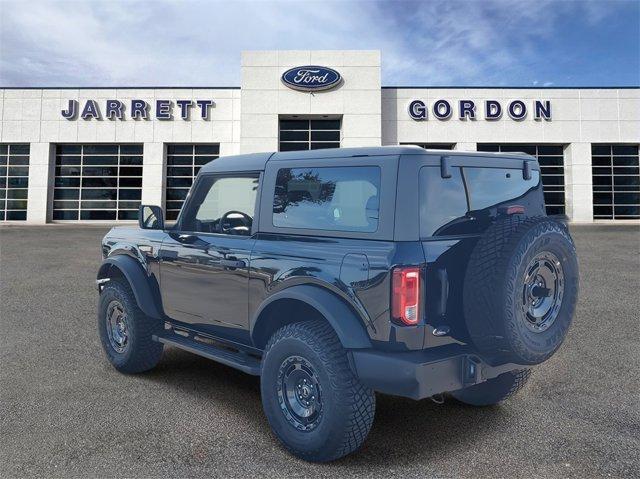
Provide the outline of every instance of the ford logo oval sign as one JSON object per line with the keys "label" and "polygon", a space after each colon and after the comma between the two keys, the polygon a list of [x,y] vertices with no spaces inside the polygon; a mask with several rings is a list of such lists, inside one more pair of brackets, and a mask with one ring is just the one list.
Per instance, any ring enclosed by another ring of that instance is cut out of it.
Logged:
{"label": "ford logo oval sign", "polygon": [[330,68],[319,66],[300,66],[288,70],[282,74],[281,78],[283,83],[290,88],[303,91],[318,91],[330,89],[338,85],[342,79],[341,75],[336,71]]}

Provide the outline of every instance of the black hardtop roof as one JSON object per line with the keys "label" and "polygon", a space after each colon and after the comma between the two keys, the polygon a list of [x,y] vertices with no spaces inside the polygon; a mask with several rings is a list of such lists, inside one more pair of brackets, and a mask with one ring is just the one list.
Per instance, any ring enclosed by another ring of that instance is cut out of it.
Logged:
{"label": "black hardtop roof", "polygon": [[266,153],[257,153],[237,155],[227,156],[222,156],[204,165],[199,172],[203,173],[211,172],[240,171],[257,171],[264,170],[267,161],[273,154],[271,151]]}
{"label": "black hardtop roof", "polygon": [[482,157],[493,156],[503,158],[515,157],[519,161],[526,159],[535,160],[535,158],[525,153],[512,152],[506,153],[463,151],[455,150],[438,150],[426,149],[412,145],[395,146],[360,147],[293,151],[289,152],[271,152],[224,156],[210,162],[201,168],[201,172],[250,171],[259,171],[265,169],[267,162],[291,160],[303,160],[352,157],[383,156],[415,155],[436,154],[450,156],[473,156]]}

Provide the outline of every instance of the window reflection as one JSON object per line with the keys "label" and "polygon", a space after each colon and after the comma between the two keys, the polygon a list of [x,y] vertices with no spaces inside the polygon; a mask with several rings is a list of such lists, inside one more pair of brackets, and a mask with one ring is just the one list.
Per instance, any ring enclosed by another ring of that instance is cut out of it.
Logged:
{"label": "window reflection", "polygon": [[522,170],[518,169],[484,168],[463,168],[463,170],[469,191],[470,210],[480,210],[489,207],[494,206],[509,200],[518,198],[522,196],[528,191],[538,185],[539,181],[539,172],[533,169],[530,180],[524,180],[522,176]]}
{"label": "window reflection", "polygon": [[445,180],[441,178],[441,171],[439,167],[423,167],[420,171],[420,223],[421,237],[426,237],[434,235],[440,229],[453,221],[466,215],[467,211],[467,199],[461,175],[460,168],[451,168],[451,177]]}
{"label": "window reflection", "polygon": [[328,168],[280,169],[277,176],[273,208],[273,225],[279,227],[361,232],[375,232],[378,226],[379,204],[380,172],[379,167],[348,167]]}

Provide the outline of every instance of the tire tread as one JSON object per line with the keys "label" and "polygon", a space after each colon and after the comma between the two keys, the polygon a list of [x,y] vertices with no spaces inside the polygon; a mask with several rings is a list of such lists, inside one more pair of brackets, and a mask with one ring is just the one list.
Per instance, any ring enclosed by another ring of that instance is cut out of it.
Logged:
{"label": "tire tread", "polygon": [[[463,307],[468,331],[475,345],[483,352],[512,355],[515,348],[519,353],[524,351],[517,339],[518,335],[513,332],[515,321],[503,321],[506,300],[506,314],[512,311],[510,297],[505,298],[504,291],[514,287],[515,272],[506,278],[504,272],[519,261],[513,261],[513,252],[517,250],[520,243],[533,229],[540,229],[542,233],[558,233],[568,241],[575,257],[575,245],[565,226],[545,216],[526,217],[521,215],[511,215],[496,222],[488,228],[473,250],[469,260],[463,286]],[[520,362],[529,362],[533,364],[540,362],[551,354],[528,358],[519,358]],[[511,337],[514,344],[507,339]],[[536,235],[529,235],[530,239]]]}
{"label": "tire tread", "polygon": [[264,357],[268,357],[269,352],[275,344],[285,339],[294,338],[304,342],[320,356],[327,370],[332,389],[338,393],[339,400],[348,410],[348,416],[343,428],[343,433],[339,443],[332,450],[320,451],[304,451],[295,449],[285,443],[274,428],[272,428],[283,444],[294,454],[309,460],[322,462],[334,460],[350,453],[360,447],[366,438],[373,422],[375,411],[375,395],[358,380],[351,370],[346,352],[340,342],[331,326],[325,320],[313,320],[289,324],[276,331],[267,343]]}
{"label": "tire tread", "polygon": [[[130,286],[126,281],[116,280],[110,280],[104,287],[101,293],[101,301],[111,290],[126,304],[122,304],[127,309],[127,315],[135,325],[135,334],[130,352],[124,361],[119,361],[120,358],[109,351],[110,345],[103,337],[103,345],[110,361],[119,371],[130,374],[140,373],[154,368],[160,360],[163,349],[162,344],[152,340],[152,336],[156,331],[158,321],[149,317],[140,309]],[[104,319],[102,314],[98,314],[99,328],[105,327],[101,323]],[[107,307],[102,303],[100,307]],[[101,335],[106,334],[101,331]]]}

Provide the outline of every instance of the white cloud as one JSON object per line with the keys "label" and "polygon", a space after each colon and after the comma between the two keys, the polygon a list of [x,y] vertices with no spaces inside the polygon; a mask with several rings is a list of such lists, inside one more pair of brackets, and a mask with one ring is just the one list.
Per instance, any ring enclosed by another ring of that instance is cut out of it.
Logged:
{"label": "white cloud", "polygon": [[564,15],[582,14],[591,22],[601,21],[608,12],[590,2],[555,2],[543,0],[527,2],[398,2],[384,3],[362,2],[250,2],[108,1],[3,2],[0,6],[0,83],[7,86],[62,85],[161,85],[216,86],[239,85],[239,62],[241,49],[381,49],[383,57],[383,84],[503,84],[517,81],[531,84],[539,59],[535,54],[536,41],[554,36],[557,21]]}

